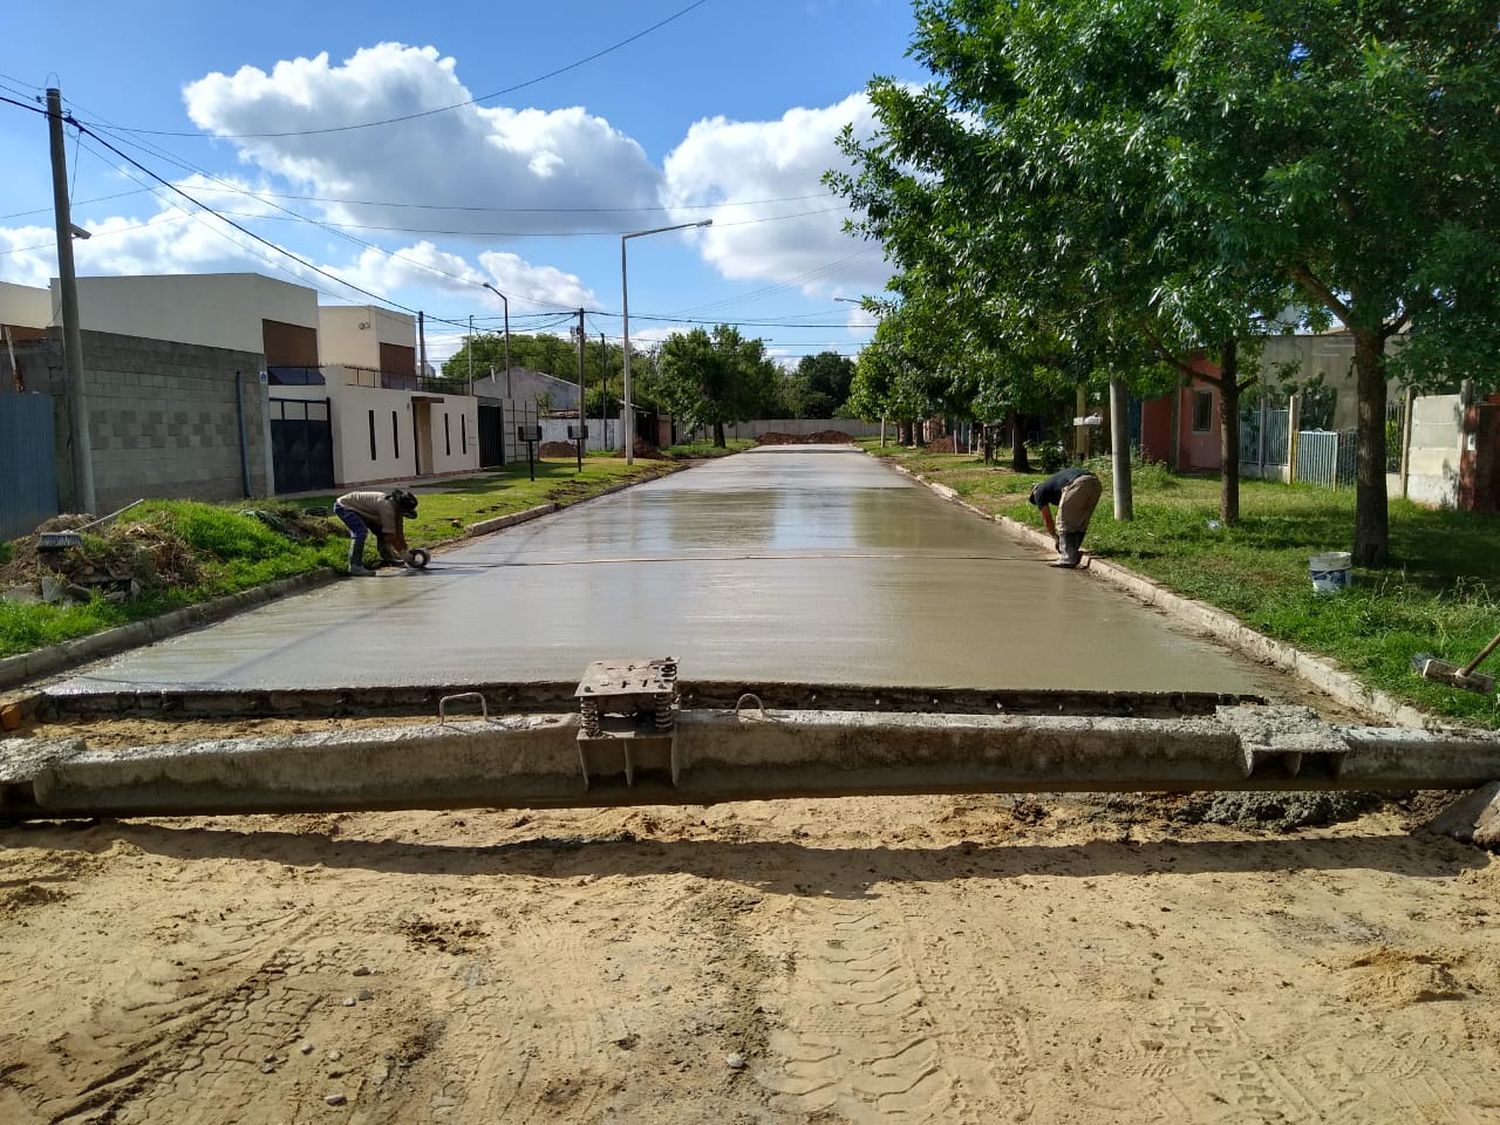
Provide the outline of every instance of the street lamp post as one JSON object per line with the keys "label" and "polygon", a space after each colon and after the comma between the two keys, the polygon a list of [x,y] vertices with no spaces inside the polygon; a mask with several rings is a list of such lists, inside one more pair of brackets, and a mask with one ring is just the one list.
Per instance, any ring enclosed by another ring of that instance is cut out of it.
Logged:
{"label": "street lamp post", "polygon": [[713,219],[707,219],[695,222],[679,224],[623,234],[621,238],[623,346],[623,398],[621,418],[622,437],[625,447],[627,464],[633,464],[633,452],[635,431],[631,390],[629,325],[628,302],[627,241],[633,238],[678,230],[712,226]]}
{"label": "street lamp post", "polygon": [[488,282],[482,282],[483,287],[496,294],[502,300],[504,312],[504,343],[505,368],[507,379],[506,399],[511,399],[511,393],[510,334],[508,316],[508,298],[493,285]]}

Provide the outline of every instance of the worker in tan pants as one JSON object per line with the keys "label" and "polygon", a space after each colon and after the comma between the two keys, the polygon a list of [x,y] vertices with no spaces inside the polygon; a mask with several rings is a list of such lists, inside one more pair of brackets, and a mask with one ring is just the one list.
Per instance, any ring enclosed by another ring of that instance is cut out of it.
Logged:
{"label": "worker in tan pants", "polygon": [[[1066,468],[1033,486],[1029,498],[1030,502],[1038,507],[1041,517],[1061,556],[1051,565],[1061,568],[1077,568],[1081,559],[1081,545],[1102,492],[1102,486],[1097,476],[1088,470],[1077,468]],[[1055,522],[1051,509],[1054,505],[1058,509]]]}

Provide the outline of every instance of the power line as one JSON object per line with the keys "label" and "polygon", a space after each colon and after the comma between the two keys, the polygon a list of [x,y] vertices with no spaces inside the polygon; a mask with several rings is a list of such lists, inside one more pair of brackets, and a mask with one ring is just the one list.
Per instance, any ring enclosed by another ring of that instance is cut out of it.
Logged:
{"label": "power line", "polygon": [[[137,195],[150,189],[142,187],[130,190],[92,198],[85,200],[73,200],[71,205],[74,209],[97,203],[133,195]],[[24,217],[29,215],[51,213],[52,207],[48,206],[5,214],[0,214],[0,220]]]}
{"label": "power line", "polygon": [[[116,136],[115,140],[145,152],[149,152],[187,172],[196,174],[232,193],[246,195],[264,202],[289,217],[306,223],[398,262],[403,263],[460,284],[480,287],[481,283],[473,278],[452,273],[419,260],[385,248],[340,229],[340,224],[335,224],[307,216],[265,198],[263,194],[249,190],[222,178],[153,144]],[[561,308],[554,302],[543,301],[518,293],[513,299],[543,307],[551,306]],[[252,216],[261,219],[274,219],[275,216]]]}
{"label": "power line", "polygon": [[267,132],[223,133],[119,127],[121,131],[144,135],[239,139],[295,137],[327,134],[372,128],[423,118],[491,100],[524,89],[573,70],[612,53],[679,19],[705,4],[709,0],[693,0],[693,2],[639,32],[575,61],[509,87],[452,104],[366,122],[310,129]]}
{"label": "power line", "polygon": [[[411,313],[418,313],[420,310],[396,301],[339,277],[325,269],[250,230],[234,220],[223,216],[210,207],[118,149],[106,139],[88,127],[72,120],[71,123],[82,132],[86,133],[116,155],[151,178],[202,210],[215,216],[225,223],[277,253],[281,254],[310,270],[340,285],[372,298],[378,302]],[[457,327],[465,327],[457,322],[447,322]]]}
{"label": "power line", "polygon": [[745,200],[727,200],[711,203],[638,206],[630,207],[512,207],[387,201],[261,191],[251,193],[261,196],[299,201],[329,203],[344,205],[480,213],[588,214],[685,211],[794,202],[837,197],[831,192]]}

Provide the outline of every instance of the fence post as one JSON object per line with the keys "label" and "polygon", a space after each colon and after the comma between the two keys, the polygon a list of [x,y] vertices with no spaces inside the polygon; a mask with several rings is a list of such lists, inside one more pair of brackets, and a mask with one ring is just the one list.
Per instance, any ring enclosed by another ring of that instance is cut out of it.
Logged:
{"label": "fence post", "polygon": [[1413,388],[1407,387],[1404,394],[1402,414],[1402,426],[1400,460],[1400,480],[1401,498],[1409,499],[1409,483],[1410,451],[1413,423],[1413,414],[1415,397]]}
{"label": "fence post", "polygon": [[1297,479],[1297,462],[1300,443],[1299,439],[1302,405],[1302,394],[1298,393],[1292,395],[1289,401],[1288,420],[1288,483],[1295,483]]}
{"label": "fence post", "polygon": [[1267,436],[1266,432],[1267,412],[1267,398],[1264,387],[1262,387],[1259,404],[1258,453],[1258,463],[1259,477],[1262,481],[1266,479],[1266,448]]}

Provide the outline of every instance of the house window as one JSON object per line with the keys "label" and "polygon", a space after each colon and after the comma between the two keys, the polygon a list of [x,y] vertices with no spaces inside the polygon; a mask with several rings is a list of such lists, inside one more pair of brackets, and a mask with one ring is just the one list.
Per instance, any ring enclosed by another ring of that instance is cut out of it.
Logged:
{"label": "house window", "polygon": [[451,443],[450,416],[448,412],[444,412],[443,419],[444,423],[445,445],[445,456],[451,456]]}
{"label": "house window", "polygon": [[393,449],[393,454],[395,458],[400,459],[399,420],[398,412],[393,410],[391,415],[392,419]]}
{"label": "house window", "polygon": [[368,414],[370,453],[370,458],[373,463],[377,458],[376,427],[374,410],[369,410]]}
{"label": "house window", "polygon": [[1199,390],[1194,392],[1192,422],[1192,430],[1197,433],[1205,433],[1210,431],[1212,422],[1213,395],[1210,391]]}
{"label": "house window", "polygon": [[461,434],[461,453],[466,455],[467,451],[467,421],[466,416],[461,416],[461,424],[460,428]]}

